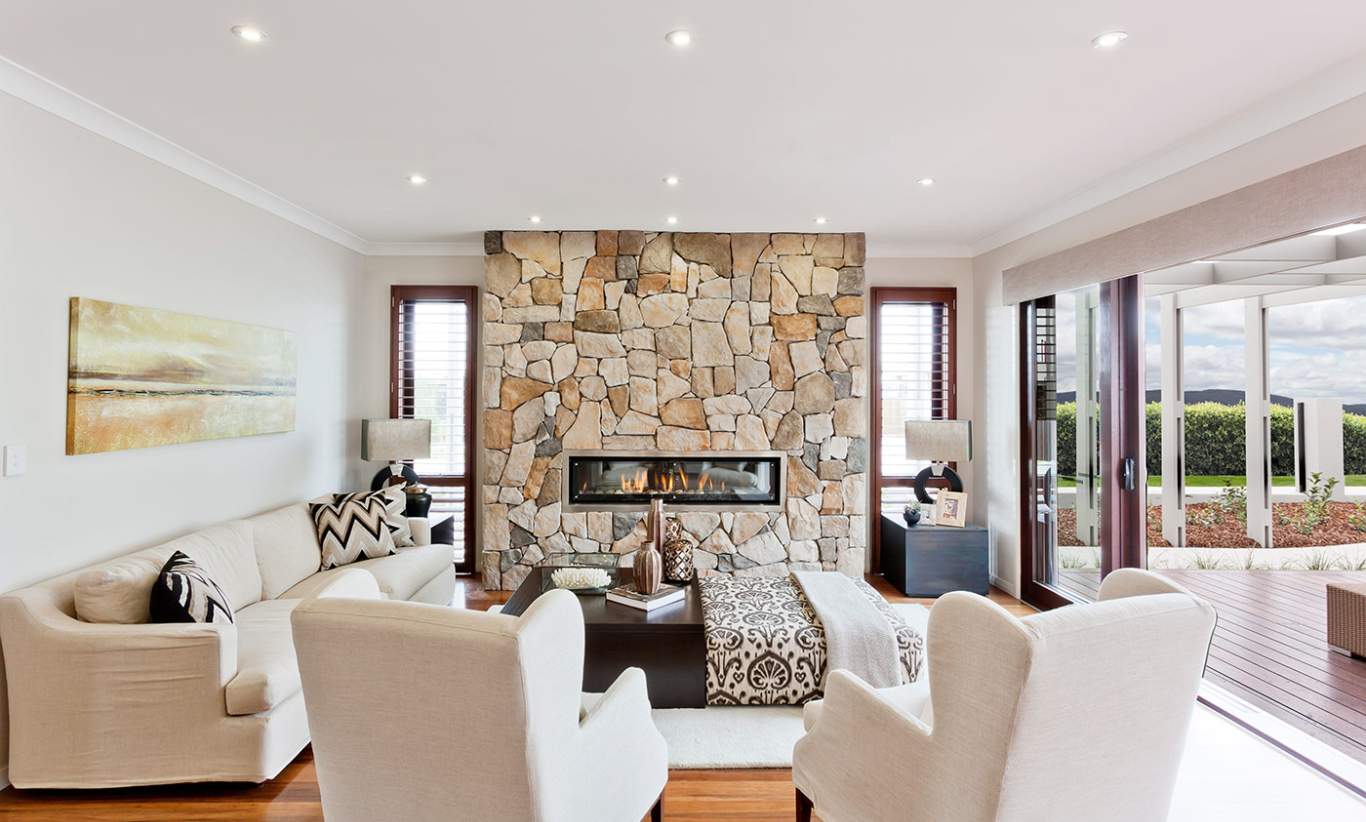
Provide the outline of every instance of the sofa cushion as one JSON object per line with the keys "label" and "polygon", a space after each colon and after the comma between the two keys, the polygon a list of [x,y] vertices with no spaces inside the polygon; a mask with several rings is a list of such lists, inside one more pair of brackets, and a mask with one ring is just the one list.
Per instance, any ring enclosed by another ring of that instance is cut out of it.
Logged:
{"label": "sofa cushion", "polygon": [[91,623],[143,624],[149,621],[150,595],[161,569],[173,551],[153,548],[131,554],[114,561],[101,564],[80,573],[74,581],[73,594],[77,619]]}
{"label": "sofa cushion", "polygon": [[390,556],[358,562],[339,568],[320,572],[301,582],[282,594],[282,598],[299,599],[316,597],[330,584],[334,575],[353,569],[364,569],[374,576],[383,595],[387,598],[397,600],[408,600],[429,582],[452,567],[454,556],[450,545],[409,548]]}
{"label": "sofa cushion", "polygon": [[237,613],[238,653],[238,673],[228,684],[225,692],[227,713],[234,716],[249,715],[269,711],[300,691],[300,679],[292,638],[291,613],[300,600],[266,600],[247,607]]}
{"label": "sofa cushion", "polygon": [[194,561],[179,551],[174,551],[162,569],[152,589],[150,597],[150,621],[158,623],[234,623],[234,617],[226,595],[218,584]]}
{"label": "sofa cushion", "polygon": [[153,548],[143,550],[100,565],[81,573],[72,588],[77,616],[84,622],[139,624],[148,622],[151,590],[165,563],[176,550],[180,551],[201,567],[224,591],[234,612],[261,599],[261,578],[252,544],[252,529],[245,521],[232,521],[198,531]]}
{"label": "sofa cushion", "polygon": [[255,554],[262,582],[262,599],[275,599],[291,587],[316,572],[321,566],[321,553],[307,503],[297,503],[245,520],[252,525]]}
{"label": "sofa cushion", "polygon": [[168,542],[158,547],[165,550],[168,558],[173,551],[180,551],[198,564],[228,595],[232,609],[236,612],[261,599],[262,582],[253,545],[252,527],[245,521],[238,520],[215,525]]}
{"label": "sofa cushion", "polygon": [[393,538],[386,524],[387,512],[383,496],[368,495],[345,495],[338,501],[327,504],[309,504],[322,556],[321,568],[325,570],[355,563],[359,561],[391,555],[396,551]]}

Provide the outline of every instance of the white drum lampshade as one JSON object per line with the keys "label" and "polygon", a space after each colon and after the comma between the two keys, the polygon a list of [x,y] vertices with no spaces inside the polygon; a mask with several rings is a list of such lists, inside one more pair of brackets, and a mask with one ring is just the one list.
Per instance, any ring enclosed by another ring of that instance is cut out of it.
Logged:
{"label": "white drum lampshade", "polygon": [[935,462],[966,462],[971,460],[971,422],[967,420],[907,420],[905,426],[906,459],[925,460]]}
{"label": "white drum lampshade", "polygon": [[379,472],[372,481],[372,489],[378,490],[388,484],[392,477],[403,476],[410,484],[418,482],[417,474],[403,462],[410,460],[429,459],[431,454],[431,421],[412,419],[362,419],[362,459],[368,461],[386,461],[391,464]]}

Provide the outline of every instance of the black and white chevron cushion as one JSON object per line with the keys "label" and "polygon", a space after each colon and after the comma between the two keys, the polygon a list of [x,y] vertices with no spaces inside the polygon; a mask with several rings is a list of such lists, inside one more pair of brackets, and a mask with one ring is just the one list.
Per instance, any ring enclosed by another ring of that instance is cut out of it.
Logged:
{"label": "black and white chevron cushion", "polygon": [[359,495],[346,495],[342,500],[331,503],[311,503],[310,507],[322,556],[321,569],[326,570],[363,560],[396,554],[395,542],[387,524],[386,499],[374,494]]}
{"label": "black and white chevron cushion", "polygon": [[200,566],[182,552],[176,550],[164,565],[152,589],[149,605],[150,621],[156,623],[189,622],[200,623],[234,623],[234,618],[228,597]]}
{"label": "black and white chevron cushion", "polygon": [[386,510],[386,523],[392,536],[396,548],[413,547],[415,543],[412,537],[411,526],[406,515],[406,494],[401,485],[392,485],[377,491],[346,494],[333,494],[333,503],[343,503],[349,498],[377,497],[383,500]]}

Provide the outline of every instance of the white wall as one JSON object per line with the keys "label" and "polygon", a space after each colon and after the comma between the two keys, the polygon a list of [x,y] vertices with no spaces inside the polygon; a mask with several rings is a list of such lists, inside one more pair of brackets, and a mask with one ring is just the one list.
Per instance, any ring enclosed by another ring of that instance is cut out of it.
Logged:
{"label": "white wall", "polygon": [[974,506],[974,516],[990,524],[999,586],[1016,594],[1019,589],[1019,462],[1017,308],[1002,305],[1002,272],[1007,268],[1054,253],[1356,147],[1366,143],[1366,98],[1365,94],[1064,221],[979,256],[973,259],[975,290],[977,348],[982,358],[974,373],[977,423],[986,452],[975,461],[976,502],[985,502],[986,510]]}
{"label": "white wall", "polygon": [[[0,444],[26,444],[30,459],[26,476],[0,479],[0,591],[6,591],[229,518],[252,514],[338,488],[358,448],[352,435],[352,315],[362,275],[361,256],[12,97],[0,93]],[[299,362],[296,431],[288,433],[83,456],[65,456],[65,386],[67,363],[68,297],[90,297],[289,329],[297,335]],[[0,710],[0,763],[7,761],[5,713]]]}

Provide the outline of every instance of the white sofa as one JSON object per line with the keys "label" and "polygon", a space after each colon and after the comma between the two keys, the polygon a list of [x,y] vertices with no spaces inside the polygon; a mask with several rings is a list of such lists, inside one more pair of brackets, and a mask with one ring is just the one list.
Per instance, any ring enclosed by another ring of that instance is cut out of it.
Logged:
{"label": "white sofa", "polygon": [[[412,519],[415,546],[397,554],[320,572],[321,557],[307,503],[299,503],[248,519],[228,522],[0,597],[0,635],[6,663],[10,725],[9,780],[19,788],[91,788],[202,781],[264,781],[275,776],[310,742],[290,624],[292,610],[304,599],[338,596],[451,604],[455,582],[452,546],[431,544],[428,521]],[[236,624],[147,624],[148,596],[161,566],[178,549],[204,567],[230,598]]]}

